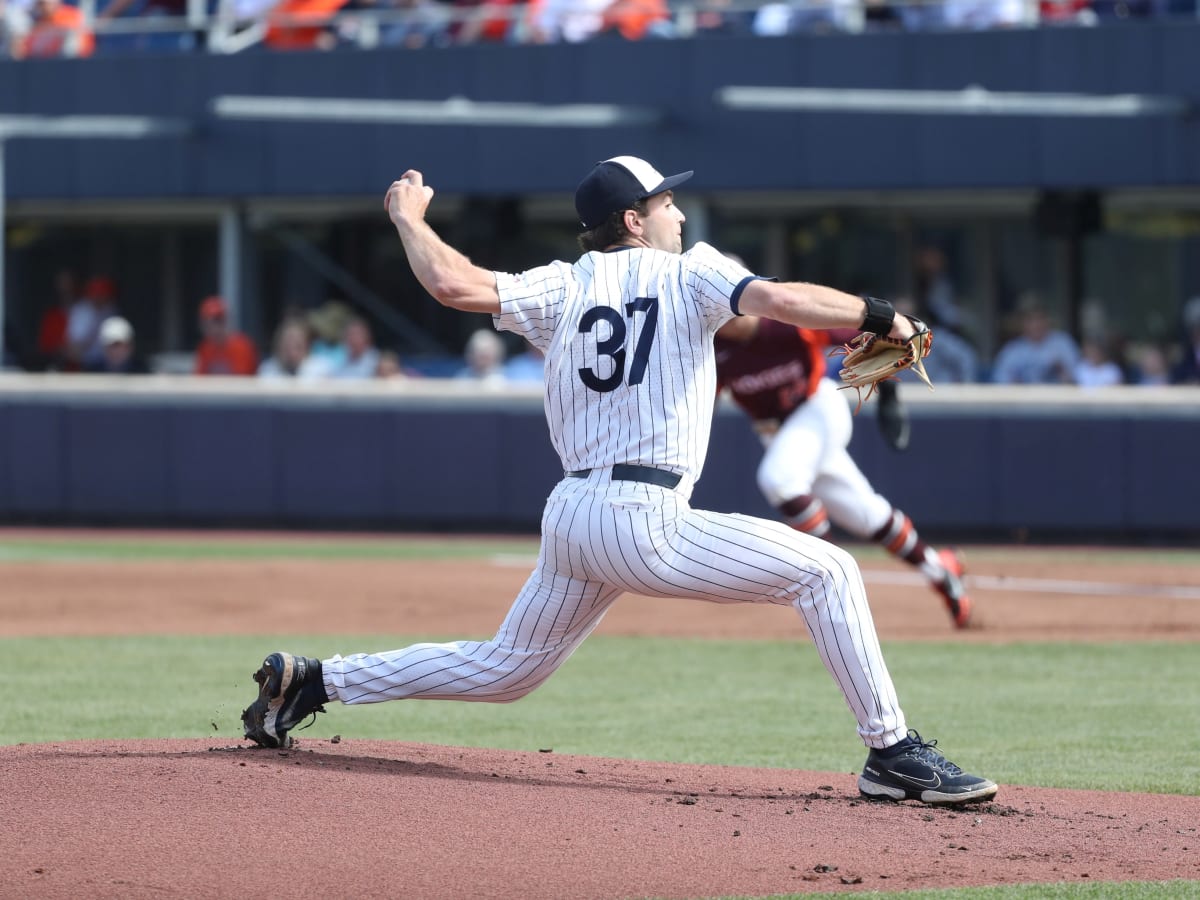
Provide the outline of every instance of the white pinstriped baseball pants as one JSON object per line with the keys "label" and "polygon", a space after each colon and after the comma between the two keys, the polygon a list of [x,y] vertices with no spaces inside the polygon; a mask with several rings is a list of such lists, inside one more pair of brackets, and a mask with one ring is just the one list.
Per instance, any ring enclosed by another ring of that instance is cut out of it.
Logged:
{"label": "white pinstriped baseball pants", "polygon": [[611,604],[624,592],[726,603],[756,602],[791,605],[802,615],[827,670],[834,677],[858,723],[858,731],[867,747],[891,746],[908,732],[888,670],[883,660],[858,565],[849,554],[830,543],[795,531],[780,523],[745,516],[692,510],[682,492],[634,482],[609,482],[608,470],[595,470],[586,478],[566,478],[552,491],[543,514],[541,547],[537,564],[492,640],[418,644],[394,651],[333,657],[322,662],[328,695],[348,704],[401,699],[444,699],[511,703],[543,683],[596,627]]}

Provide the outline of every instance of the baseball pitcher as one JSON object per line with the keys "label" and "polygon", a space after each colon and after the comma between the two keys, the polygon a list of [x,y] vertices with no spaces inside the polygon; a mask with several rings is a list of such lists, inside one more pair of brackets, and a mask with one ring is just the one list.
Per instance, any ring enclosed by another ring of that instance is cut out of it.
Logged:
{"label": "baseball pitcher", "polygon": [[998,785],[963,771],[908,726],[881,653],[859,569],[848,552],[778,522],[693,509],[688,502],[707,452],[717,381],[712,335],[726,322],[745,312],[811,328],[856,328],[904,342],[927,331],[882,301],[856,297],[828,287],[761,279],[705,243],[682,251],[682,214],[673,192],[692,172],[665,177],[643,159],[623,155],[595,164],[575,191],[582,256],[513,274],[479,268],[439,238],[424,217],[435,192],[411,169],[386,192],[385,206],[417,279],[436,300],[458,310],[490,313],[497,328],[517,333],[545,353],[545,413],[564,474],[545,504],[538,561],[493,639],[420,644],[392,651],[315,659],[279,652],[269,654],[256,674],[259,696],[243,714],[246,737],[265,747],[283,746],[291,729],[327,702],[354,704],[406,699],[506,702],[518,700],[543,683],[599,624],[609,607],[624,593],[728,603],[768,603],[792,606],[806,623],[825,666],[840,688],[869,753],[858,786],[868,796],[946,805],[990,799]]}

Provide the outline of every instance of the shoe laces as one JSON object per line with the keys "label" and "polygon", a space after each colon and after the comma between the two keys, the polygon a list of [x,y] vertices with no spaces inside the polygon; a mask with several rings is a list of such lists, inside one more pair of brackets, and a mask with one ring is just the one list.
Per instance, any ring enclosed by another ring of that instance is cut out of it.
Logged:
{"label": "shoe laces", "polygon": [[318,713],[325,713],[326,711],[323,705],[320,705],[311,710],[307,717],[307,721],[294,730],[304,730],[311,726],[315,723]]}
{"label": "shoe laces", "polygon": [[[315,692],[319,686],[314,669],[309,669],[306,673],[305,682],[301,689],[300,694],[297,698],[298,703],[306,700],[305,695],[310,692]],[[324,702],[316,702],[304,716],[307,720],[304,724],[299,726],[299,731],[310,727],[315,723],[318,713],[326,713]]]}
{"label": "shoe laces", "polygon": [[907,735],[916,745],[909,753],[915,758],[950,776],[955,777],[963,773],[962,769],[948,760],[937,748],[937,740],[925,741],[916,730],[910,730]]}

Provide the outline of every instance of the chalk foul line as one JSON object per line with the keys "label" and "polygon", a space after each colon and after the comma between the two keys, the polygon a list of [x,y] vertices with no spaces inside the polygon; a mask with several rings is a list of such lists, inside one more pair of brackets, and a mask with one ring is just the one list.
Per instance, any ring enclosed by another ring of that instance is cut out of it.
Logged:
{"label": "chalk foul line", "polygon": [[[973,591],[997,591],[1038,594],[1053,593],[1086,596],[1109,596],[1146,597],[1200,601],[1200,586],[1148,584],[984,575],[966,575],[963,580],[966,586]],[[921,574],[917,572],[865,569],[861,571],[867,584],[925,586],[927,582]],[[520,554],[496,554],[490,559],[496,566],[528,568],[536,563],[536,557]]]}
{"label": "chalk foul line", "polygon": [[[1200,586],[1147,584],[983,575],[967,575],[963,579],[966,587],[972,590],[990,590],[1021,593],[1055,593],[1087,596],[1091,595],[1151,597],[1200,601]],[[863,569],[864,582],[876,584],[909,585],[926,585],[926,580],[918,573]]]}

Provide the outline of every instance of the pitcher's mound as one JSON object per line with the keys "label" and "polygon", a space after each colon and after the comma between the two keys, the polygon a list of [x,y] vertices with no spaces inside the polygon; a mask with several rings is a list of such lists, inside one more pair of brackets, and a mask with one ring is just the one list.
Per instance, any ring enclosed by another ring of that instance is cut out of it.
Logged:
{"label": "pitcher's mound", "polygon": [[1200,800],[1191,797],[1042,789],[1003,785],[995,802],[950,809],[863,801],[857,793],[855,772],[828,773],[631,761],[537,752],[502,751],[374,741],[301,739],[286,752],[203,740],[57,743],[0,747],[0,794],[6,798],[0,881],[13,896],[61,897],[264,896],[271,894],[399,896],[417,898],[691,898],[865,889],[884,890],[1032,882],[1200,879]]}

